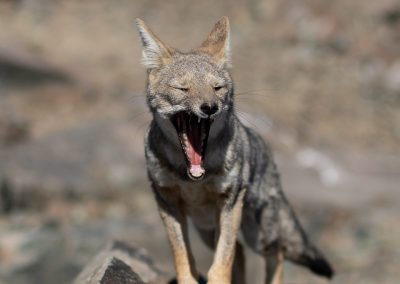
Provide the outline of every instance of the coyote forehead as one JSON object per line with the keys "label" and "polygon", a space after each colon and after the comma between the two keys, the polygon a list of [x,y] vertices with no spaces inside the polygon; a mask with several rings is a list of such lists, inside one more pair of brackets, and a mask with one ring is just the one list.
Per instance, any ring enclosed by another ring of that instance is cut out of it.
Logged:
{"label": "coyote forehead", "polygon": [[213,87],[215,86],[224,85],[232,82],[228,72],[226,68],[221,68],[215,64],[210,56],[206,54],[196,53],[192,52],[186,53],[176,52],[172,58],[171,63],[151,72],[149,78],[151,80],[150,85],[154,85],[156,83],[160,83],[161,80],[176,87],[190,87],[191,84],[208,84]]}

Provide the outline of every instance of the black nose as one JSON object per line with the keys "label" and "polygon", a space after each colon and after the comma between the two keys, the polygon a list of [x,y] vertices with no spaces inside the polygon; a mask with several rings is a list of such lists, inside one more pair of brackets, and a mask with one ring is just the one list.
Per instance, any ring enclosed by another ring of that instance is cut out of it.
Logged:
{"label": "black nose", "polygon": [[200,106],[200,110],[205,114],[209,116],[213,115],[214,114],[218,111],[218,105],[216,104],[211,104],[211,105],[207,103],[204,103]]}

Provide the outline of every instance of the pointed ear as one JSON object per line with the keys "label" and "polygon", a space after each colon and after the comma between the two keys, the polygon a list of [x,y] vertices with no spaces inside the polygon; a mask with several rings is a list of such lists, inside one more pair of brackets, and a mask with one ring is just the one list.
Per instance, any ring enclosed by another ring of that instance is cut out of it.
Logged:
{"label": "pointed ear", "polygon": [[142,19],[136,19],[136,23],[139,33],[143,47],[141,63],[149,69],[153,68],[157,68],[165,64],[168,64],[172,59],[172,55],[174,50],[163,43],[146,25]]}
{"label": "pointed ear", "polygon": [[229,67],[231,62],[230,53],[230,33],[229,22],[228,17],[224,16],[216,23],[213,29],[210,33],[197,51],[203,52],[209,54],[215,61],[218,65],[222,66]]}

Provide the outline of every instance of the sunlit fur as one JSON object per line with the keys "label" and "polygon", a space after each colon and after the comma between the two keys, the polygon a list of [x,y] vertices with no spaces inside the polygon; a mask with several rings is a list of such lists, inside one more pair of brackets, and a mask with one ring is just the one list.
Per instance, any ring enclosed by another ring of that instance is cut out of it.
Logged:
{"label": "sunlit fur", "polygon": [[[153,117],[145,142],[145,151],[149,178],[173,249],[178,281],[182,283],[196,283],[197,274],[187,237],[186,215],[190,217],[204,242],[215,251],[213,263],[208,274],[210,284],[232,283],[243,283],[243,256],[239,253],[235,254],[235,247],[240,253],[242,247],[237,241],[237,229],[241,228],[245,242],[256,252],[264,256],[267,264],[267,283],[279,283],[283,269],[281,264],[283,257],[309,268],[315,273],[328,277],[334,275],[331,267],[322,254],[308,239],[282,191],[279,175],[270,149],[259,135],[242,124],[237,117],[234,110],[234,93],[232,79],[229,73],[229,23],[227,18],[222,18],[217,24],[200,47],[188,52],[181,52],[167,46],[157,38],[140,19],[138,23],[144,54],[143,62],[147,69],[147,102]],[[201,118],[200,105],[205,102],[218,104],[220,110],[214,115],[204,161],[205,177],[199,181],[190,180],[187,175],[185,159],[176,131],[171,122],[170,117],[180,111],[192,112]]]}

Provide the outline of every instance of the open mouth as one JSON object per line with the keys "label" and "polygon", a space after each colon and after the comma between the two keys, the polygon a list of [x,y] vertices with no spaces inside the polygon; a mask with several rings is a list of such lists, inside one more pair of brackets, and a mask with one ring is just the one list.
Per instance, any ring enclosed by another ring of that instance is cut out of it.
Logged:
{"label": "open mouth", "polygon": [[188,176],[194,180],[199,180],[203,178],[205,174],[205,170],[203,165],[209,132],[212,120],[208,118],[204,119],[190,113],[185,112],[181,112],[173,116],[171,120],[176,129],[186,161]]}

